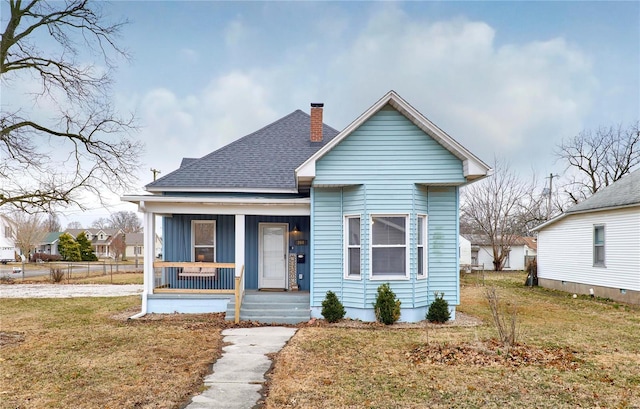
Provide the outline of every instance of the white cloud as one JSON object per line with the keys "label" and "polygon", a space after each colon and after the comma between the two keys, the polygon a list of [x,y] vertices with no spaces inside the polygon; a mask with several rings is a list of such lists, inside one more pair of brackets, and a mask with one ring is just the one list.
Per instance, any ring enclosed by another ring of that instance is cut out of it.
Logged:
{"label": "white cloud", "polygon": [[183,157],[201,157],[277,119],[277,111],[271,108],[271,93],[251,74],[237,71],[214,79],[197,94],[180,97],[168,89],[160,88],[149,91],[140,101],[140,113],[143,126],[139,136],[146,144],[147,148],[140,176],[143,185],[151,181],[150,166],[162,171],[161,176],[175,170]]}
{"label": "white cloud", "polygon": [[336,98],[349,98],[352,106],[361,106],[361,101],[373,102],[390,89],[394,89],[425,115],[485,160],[490,161],[495,154],[530,160],[532,151],[549,158],[556,140],[579,131],[592,104],[597,85],[588,57],[561,38],[521,44],[496,45],[494,29],[486,23],[457,19],[429,23],[415,20],[394,5],[385,7],[372,16],[364,30],[336,58],[326,81],[336,84],[331,93]]}

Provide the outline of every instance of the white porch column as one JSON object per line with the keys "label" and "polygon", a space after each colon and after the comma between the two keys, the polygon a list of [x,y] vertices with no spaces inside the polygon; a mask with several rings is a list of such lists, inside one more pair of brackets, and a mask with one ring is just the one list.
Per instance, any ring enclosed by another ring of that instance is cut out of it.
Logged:
{"label": "white porch column", "polygon": [[144,203],[140,203],[140,208],[143,212],[144,244],[144,294],[152,294],[154,287],[154,270],[153,265],[155,258],[155,214],[147,211],[144,207]]}
{"label": "white porch column", "polygon": [[235,217],[235,275],[238,276],[240,275],[242,267],[245,263],[245,215],[241,214],[236,214]]}

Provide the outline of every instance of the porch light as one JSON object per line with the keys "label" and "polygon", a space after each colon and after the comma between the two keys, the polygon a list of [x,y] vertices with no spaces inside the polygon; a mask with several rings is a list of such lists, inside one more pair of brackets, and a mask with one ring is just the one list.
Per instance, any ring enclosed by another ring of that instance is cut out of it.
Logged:
{"label": "porch light", "polygon": [[299,229],[297,224],[295,224],[293,228],[292,233],[294,233],[294,234],[299,232]]}

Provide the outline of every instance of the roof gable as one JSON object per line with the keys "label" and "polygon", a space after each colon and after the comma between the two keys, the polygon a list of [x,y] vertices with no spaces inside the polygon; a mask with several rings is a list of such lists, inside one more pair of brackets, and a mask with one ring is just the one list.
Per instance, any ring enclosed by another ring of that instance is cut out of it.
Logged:
{"label": "roof gable", "polygon": [[489,175],[491,168],[430,121],[398,95],[395,91],[391,90],[349,125],[333,139],[296,169],[296,175],[300,178],[311,179],[315,177],[316,168],[316,161],[321,158],[369,119],[388,104],[402,114],[443,147],[463,162],[463,174],[469,182]]}
{"label": "roof gable", "polygon": [[323,143],[310,143],[310,115],[298,110],[201,158],[183,160],[180,168],[147,185],[146,190],[153,192],[242,192],[287,193],[298,192],[294,169],[339,133],[323,123]]}

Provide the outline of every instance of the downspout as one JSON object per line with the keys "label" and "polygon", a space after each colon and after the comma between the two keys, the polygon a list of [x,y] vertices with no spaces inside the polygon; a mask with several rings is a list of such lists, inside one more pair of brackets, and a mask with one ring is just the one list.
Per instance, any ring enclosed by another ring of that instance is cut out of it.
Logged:
{"label": "downspout", "polygon": [[[128,318],[129,320],[141,318],[147,314],[147,306],[148,286],[146,282],[146,270],[148,267],[146,262],[143,269],[143,291],[142,296],[141,312],[134,315]],[[151,234],[155,237],[155,228],[150,233],[151,226],[148,225],[146,216],[144,219],[144,235]],[[143,200],[139,205],[139,209],[146,215],[146,208]],[[145,245],[145,251],[148,260],[149,252],[147,248],[147,240],[145,240],[143,235],[143,242]],[[153,259],[152,258],[150,262],[153,263]],[[155,247],[154,250],[155,253]]]}

